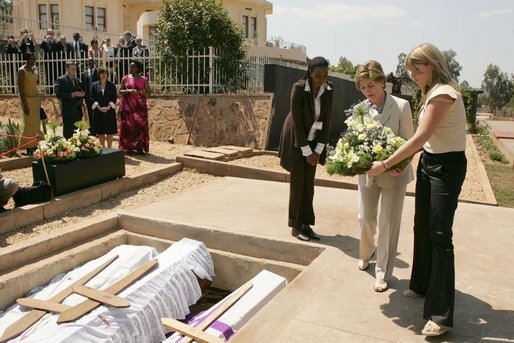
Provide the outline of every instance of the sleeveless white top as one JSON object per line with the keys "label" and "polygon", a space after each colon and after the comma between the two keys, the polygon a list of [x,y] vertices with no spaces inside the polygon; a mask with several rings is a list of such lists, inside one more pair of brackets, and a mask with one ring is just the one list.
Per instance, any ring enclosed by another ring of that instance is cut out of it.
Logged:
{"label": "sleeveless white top", "polygon": [[420,112],[420,121],[423,120],[426,107],[430,100],[439,95],[446,94],[455,100],[444,116],[432,135],[423,147],[427,152],[436,154],[450,152],[465,151],[466,143],[466,118],[465,109],[461,94],[450,85],[440,85],[433,89],[426,100]]}

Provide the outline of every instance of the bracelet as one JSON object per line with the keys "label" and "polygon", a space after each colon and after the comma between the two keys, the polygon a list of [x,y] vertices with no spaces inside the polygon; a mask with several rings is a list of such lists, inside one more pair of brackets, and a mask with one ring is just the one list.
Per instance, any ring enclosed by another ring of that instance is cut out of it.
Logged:
{"label": "bracelet", "polygon": [[385,162],[386,161],[381,161],[382,164],[386,170],[389,170],[389,168]]}

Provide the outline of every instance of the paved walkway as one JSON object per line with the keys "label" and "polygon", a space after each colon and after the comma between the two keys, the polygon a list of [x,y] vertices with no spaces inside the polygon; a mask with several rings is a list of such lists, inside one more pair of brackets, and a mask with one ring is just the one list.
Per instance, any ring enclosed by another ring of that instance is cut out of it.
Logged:
{"label": "paved walkway", "polygon": [[[357,271],[358,236],[357,221],[357,191],[317,187],[315,197],[315,208],[317,216],[316,230],[322,235],[321,247],[326,248],[293,282],[254,317],[250,323],[234,337],[233,342],[423,342],[426,338],[419,334],[425,322],[422,318],[423,299],[406,299],[402,293],[408,286],[412,256],[414,198],[406,197],[396,268],[390,289],[381,294],[373,292],[374,275],[373,266],[366,272]],[[514,209],[460,203],[455,219],[456,287],[455,328],[447,336],[430,341],[467,342],[514,342],[514,257],[512,253]],[[274,240],[313,245],[317,243],[302,243],[291,237],[286,218],[287,214],[288,184],[283,183],[226,177],[192,190],[131,211],[135,215],[150,216],[158,221],[182,223],[195,227],[210,227],[230,232],[269,238]]]}
{"label": "paved walkway", "polygon": [[497,144],[499,148],[511,163],[514,167],[514,121],[491,120],[489,115],[477,114],[477,118],[488,127],[496,138]]}

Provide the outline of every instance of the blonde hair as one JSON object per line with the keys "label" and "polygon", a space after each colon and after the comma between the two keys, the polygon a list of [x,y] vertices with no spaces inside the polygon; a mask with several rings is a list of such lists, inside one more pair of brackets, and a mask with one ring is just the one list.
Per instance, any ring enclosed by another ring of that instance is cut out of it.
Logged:
{"label": "blonde hair", "polygon": [[385,86],[385,82],[386,78],[382,67],[380,63],[374,60],[370,60],[361,65],[360,65],[356,72],[354,79],[355,84],[356,88],[360,90],[360,82],[364,79],[370,79],[376,82],[381,83],[384,88]]}
{"label": "blonde hair", "polygon": [[430,84],[421,89],[422,93],[422,97],[420,103],[424,103],[430,92],[439,84],[449,85],[459,92],[461,91],[456,81],[452,78],[443,55],[437,47],[430,43],[423,43],[411,51],[408,55],[405,61],[405,65],[408,70],[414,70],[416,64],[422,64],[429,65],[433,68],[432,75],[432,79]]}

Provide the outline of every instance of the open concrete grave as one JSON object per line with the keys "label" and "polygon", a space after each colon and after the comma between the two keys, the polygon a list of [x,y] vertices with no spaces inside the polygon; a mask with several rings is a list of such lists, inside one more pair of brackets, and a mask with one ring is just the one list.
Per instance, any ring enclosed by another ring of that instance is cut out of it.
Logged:
{"label": "open concrete grave", "polygon": [[5,248],[0,255],[0,309],[5,310],[33,289],[48,284],[57,274],[64,273],[106,254],[114,248],[122,245],[145,246],[154,248],[160,253],[184,238],[200,241],[206,245],[213,262],[215,275],[210,286],[232,292],[264,270],[277,274],[290,282],[304,270],[318,256],[323,252],[324,248],[233,233],[213,229],[160,221],[145,217],[122,213],[94,218],[82,223],[68,227],[60,232],[34,238],[18,245]]}

